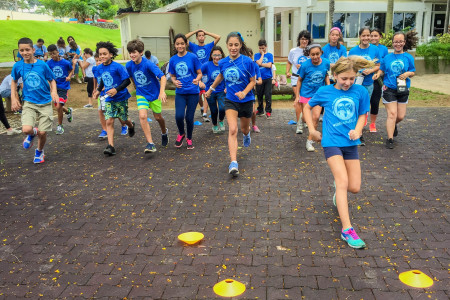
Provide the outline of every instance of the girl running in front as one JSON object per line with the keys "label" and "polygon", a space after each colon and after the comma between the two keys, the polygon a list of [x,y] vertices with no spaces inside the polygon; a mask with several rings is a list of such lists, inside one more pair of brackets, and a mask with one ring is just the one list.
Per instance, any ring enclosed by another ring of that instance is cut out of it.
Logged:
{"label": "girl running in front", "polygon": [[[301,65],[309,58],[303,54],[307,46],[311,44],[312,40],[310,32],[306,30],[304,30],[299,33],[297,40],[297,47],[290,50],[288,57],[288,60],[286,68],[286,74],[287,78],[291,78],[291,84],[294,91],[298,80],[298,71]],[[301,120],[302,108],[298,102],[294,102],[294,106],[296,114],[296,118],[297,124],[296,133],[299,134],[303,133],[303,123]]]}
{"label": "girl running in front", "polygon": [[229,173],[236,177],[239,173],[237,158],[237,147],[238,149],[237,134],[238,130],[237,119],[240,119],[241,130],[243,134],[243,147],[249,147],[251,142],[250,131],[250,122],[253,111],[254,99],[253,89],[256,83],[254,62],[249,56],[247,48],[240,32],[231,32],[227,37],[226,42],[229,53],[229,56],[219,61],[220,72],[215,81],[211,86],[206,96],[210,97],[212,91],[220,84],[223,79],[226,83],[226,92],[225,109],[229,130],[228,143],[231,162],[229,166]]}
{"label": "girl running in front", "polygon": [[[366,60],[358,56],[347,57],[341,57],[331,69],[336,81],[335,85],[322,86],[305,107],[304,112],[305,119],[314,140],[318,141],[322,140],[325,157],[333,175],[336,189],[333,199],[333,203],[337,208],[342,225],[341,238],[354,248],[365,248],[365,244],[356,233],[351,224],[348,207],[347,192],[356,193],[360,191],[361,181],[361,170],[357,146],[360,142],[360,138],[369,106],[369,96],[367,90],[360,85],[354,84],[357,73],[361,69],[373,67],[375,62]],[[323,139],[320,132],[316,130],[316,124],[312,121],[311,111],[314,106],[321,106],[325,108],[323,123]]]}
{"label": "girl running in front", "polygon": [[[307,103],[314,95],[321,86],[330,84],[328,73],[330,66],[329,59],[321,58],[322,52],[321,46],[318,44],[310,44],[305,50],[305,55],[310,57],[310,59],[303,63],[299,71],[297,84],[294,89],[295,99],[295,105],[299,105],[303,111]],[[317,106],[312,109],[312,118],[316,128],[317,126],[322,107]],[[309,153],[315,150],[313,144],[314,142],[310,133],[306,143],[306,148]],[[303,117],[298,120],[302,123],[306,113],[303,113]]]}
{"label": "girl running in front", "polygon": [[380,70],[372,78],[376,80],[384,74],[384,85],[382,89],[382,99],[387,111],[387,119],[386,123],[388,139],[386,141],[386,146],[389,150],[394,148],[394,137],[398,136],[397,124],[403,120],[406,115],[406,106],[408,102],[410,82],[410,78],[415,75],[415,71],[414,58],[406,51],[415,47],[417,40],[415,32],[409,31],[408,33],[398,32],[393,35],[393,42],[394,52],[385,56],[382,61]]}
{"label": "girl running in front", "polygon": [[[367,60],[375,61],[375,66],[372,68],[360,70],[356,79],[355,83],[361,85],[366,88],[369,94],[369,99],[372,95],[373,89],[373,79],[371,74],[375,73],[379,70],[380,62],[380,57],[378,48],[370,43],[370,30],[367,26],[359,30],[359,38],[360,44],[352,48],[349,52],[349,56],[357,55]],[[362,135],[360,139],[361,143],[361,146],[365,146],[365,141]],[[365,124],[367,124],[367,118]]]}
{"label": "girl running in front", "polygon": [[[225,131],[224,121],[225,113],[224,103],[225,99],[225,83],[221,82],[211,94],[211,95],[207,100],[211,113],[211,117],[213,125],[212,129],[213,133],[217,134]],[[220,46],[214,46],[211,51],[210,57],[208,62],[202,65],[201,71],[206,84],[205,90],[208,91],[210,87],[214,82],[217,77],[220,73],[219,65],[218,63],[221,59],[225,57],[223,50]]]}
{"label": "girl running in front", "polygon": [[[191,52],[187,52],[187,38],[182,34],[177,34],[174,39],[174,42],[177,54],[171,57],[169,61],[169,71],[172,81],[176,87],[175,104],[175,118],[179,133],[175,143],[175,147],[179,148],[182,146],[184,138],[186,137],[187,149],[194,149],[192,137],[194,126],[194,116],[199,97],[199,83],[202,79],[201,64],[196,55]],[[184,126],[184,120],[186,120],[186,133]]]}
{"label": "girl running in front", "polygon": [[[383,79],[381,76],[378,80],[374,80],[373,87],[373,92],[370,101],[370,123],[369,128],[370,132],[377,132],[376,125],[376,121],[379,109],[379,105],[381,97],[383,83]],[[371,30],[370,37],[372,45],[377,46],[379,51],[380,61],[388,54],[388,48],[385,46],[379,43],[382,36],[382,31],[376,28]]]}

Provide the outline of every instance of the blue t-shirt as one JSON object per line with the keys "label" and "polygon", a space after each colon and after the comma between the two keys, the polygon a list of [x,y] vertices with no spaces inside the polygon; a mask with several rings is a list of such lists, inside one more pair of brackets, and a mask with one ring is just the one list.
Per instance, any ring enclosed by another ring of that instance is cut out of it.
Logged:
{"label": "blue t-shirt", "polygon": [[35,44],[34,46],[33,44],[33,47],[35,50],[34,56],[44,56],[44,54],[48,52],[46,46],[44,45],[41,46],[43,47],[39,47],[39,46]]}
{"label": "blue t-shirt", "polygon": [[262,80],[261,74],[261,70],[259,66],[255,61],[254,64],[254,69],[256,76],[256,80],[260,79],[261,78]]}
{"label": "blue t-shirt", "polygon": [[325,80],[327,73],[330,69],[330,63],[328,59],[322,58],[321,63],[317,66],[313,64],[311,59],[310,59],[303,63],[299,71],[298,75],[302,80],[300,94],[302,97],[309,98],[313,97],[314,95],[321,86],[325,85]]}
{"label": "blue t-shirt", "polygon": [[[414,58],[408,53],[397,54],[391,53],[384,57],[379,68],[385,73],[384,78],[384,85],[392,89],[397,89],[397,77],[402,74],[406,72],[415,72]],[[410,78],[406,78],[406,82],[408,89],[410,86]]]}
{"label": "blue t-shirt", "polygon": [[350,140],[348,132],[355,129],[359,116],[364,115],[369,111],[370,103],[369,95],[367,89],[354,83],[347,91],[339,90],[332,85],[321,87],[318,91],[308,103],[312,107],[318,105],[325,108],[322,128],[323,134],[321,143],[323,147],[345,147],[359,145],[361,140]]}
{"label": "blue t-shirt", "polygon": [[329,60],[331,64],[335,64],[341,56],[347,57],[347,50],[345,46],[341,45],[339,49],[338,50],[337,46],[332,46],[328,43],[322,48],[323,52],[322,57],[327,59]]}
{"label": "blue t-shirt", "polygon": [[202,65],[197,56],[190,52],[187,52],[182,58],[177,54],[171,57],[169,63],[169,73],[182,83],[182,87],[176,89],[176,93],[183,94],[199,94],[199,89],[198,85],[193,84],[193,80],[198,77],[197,70],[201,70]]}
{"label": "blue t-shirt", "polygon": [[[122,82],[130,77],[125,67],[120,64],[113,61],[108,65],[101,64],[96,67],[97,73],[101,76],[101,80],[104,83],[105,93],[109,90],[118,87]],[[107,97],[105,101],[108,102],[117,102],[126,100],[132,96],[129,93],[127,87],[117,93],[114,97]]]}
{"label": "blue t-shirt", "polygon": [[[205,91],[208,91],[210,87],[214,82],[217,77],[220,73],[220,69],[218,65],[217,66],[211,61],[206,62],[208,63],[203,64],[201,70],[203,75],[202,79],[203,83],[205,83],[206,87]],[[216,90],[211,93],[215,93],[224,92],[225,88],[225,83],[223,79],[221,82],[215,89]]]}
{"label": "blue t-shirt", "polygon": [[153,63],[142,56],[142,60],[138,65],[132,61],[126,62],[126,68],[130,77],[132,77],[134,82],[136,86],[136,95],[143,97],[150,102],[158,99],[160,91],[160,84],[158,80],[164,75],[160,69]]}
{"label": "blue t-shirt", "polygon": [[61,59],[59,61],[55,61],[52,59],[48,61],[47,60],[48,67],[49,66],[53,73],[55,77],[57,88],[68,90],[70,89],[70,82],[66,80],[70,72],[73,68],[71,63],[67,60]]}
{"label": "blue t-shirt", "polygon": [[57,48],[59,55],[61,58],[65,58],[66,50],[66,48],[64,47],[57,47]]}
{"label": "blue t-shirt", "polygon": [[192,42],[189,42],[189,50],[196,55],[200,62],[203,64],[209,61],[209,59],[211,51],[215,44],[212,41],[211,43],[200,46]]}
{"label": "blue t-shirt", "polygon": [[[94,66],[92,69],[92,71],[97,82],[97,87],[100,83],[101,79],[101,74],[99,74],[97,67],[99,66]],[[100,97],[101,96],[105,95],[105,91],[103,89],[100,93]]]}
{"label": "blue t-shirt", "polygon": [[255,69],[255,65],[254,61],[250,58],[241,54],[238,58],[233,61],[229,56],[220,60],[219,65],[220,71],[224,78],[226,85],[227,92],[226,93],[226,99],[235,102],[244,102],[253,101],[255,98],[253,93],[253,89],[248,93],[244,99],[241,100],[234,94],[238,92],[244,91],[247,86],[250,82],[251,78],[256,76]]}
{"label": "blue t-shirt", "polygon": [[52,98],[50,92],[50,86],[48,82],[55,80],[54,75],[48,65],[43,60],[37,60],[34,64],[25,63],[23,59],[14,64],[11,74],[14,80],[17,81],[22,77],[23,81],[23,100],[37,104],[46,104],[52,101]]}
{"label": "blue t-shirt", "polygon": [[[367,60],[372,61],[377,61],[374,63],[380,63],[380,57],[378,47],[371,44],[369,44],[369,47],[365,49],[360,49],[359,45],[352,48],[349,52],[349,56],[354,55],[360,56]],[[373,80],[372,78],[373,74],[370,74],[366,76],[365,75],[362,85],[367,86],[369,86],[373,84]]]}
{"label": "blue t-shirt", "polygon": [[388,49],[385,45],[379,44],[380,45],[376,46],[378,48],[380,57],[380,61],[387,55],[389,54]]}
{"label": "blue t-shirt", "polygon": [[[262,67],[258,66],[260,70],[261,73],[261,77],[263,80],[272,78],[272,68],[270,68]],[[274,63],[274,59],[272,54],[270,53],[265,53],[264,56],[262,63]],[[259,52],[254,55],[254,60],[255,62],[259,60],[261,57],[261,52],[260,54]]]}

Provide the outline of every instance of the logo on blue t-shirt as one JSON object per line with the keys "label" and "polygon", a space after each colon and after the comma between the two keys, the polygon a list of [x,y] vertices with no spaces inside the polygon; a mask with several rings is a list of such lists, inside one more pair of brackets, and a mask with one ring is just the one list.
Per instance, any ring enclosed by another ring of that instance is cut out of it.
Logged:
{"label": "logo on blue t-shirt", "polygon": [[216,71],[213,71],[211,75],[213,80],[215,80],[220,73],[220,71],[218,70],[214,70]]}
{"label": "logo on blue t-shirt", "polygon": [[372,58],[367,54],[361,56],[363,57],[363,58],[369,61],[372,61]]}
{"label": "logo on blue t-shirt", "polygon": [[141,71],[140,70],[136,72],[135,71],[134,76],[136,80],[139,84],[143,85],[147,83],[147,78],[145,74]]}
{"label": "logo on blue t-shirt", "polygon": [[60,78],[64,77],[64,73],[61,67],[59,66],[55,66],[52,70],[56,78]]}
{"label": "logo on blue t-shirt", "polygon": [[339,59],[339,54],[337,52],[333,52],[329,54],[329,57],[330,63],[334,63],[332,64],[336,63]]}
{"label": "logo on blue t-shirt", "polygon": [[324,78],[323,73],[320,71],[315,71],[311,76],[310,82],[314,84],[321,84],[323,82]]}
{"label": "logo on blue t-shirt", "polygon": [[298,59],[298,63],[296,64],[301,64],[307,60],[308,58],[307,57],[302,55],[302,57],[301,55]]}
{"label": "logo on blue t-shirt", "polygon": [[188,68],[187,64],[183,61],[177,63],[175,67],[176,72],[178,76],[184,76],[188,74]]}
{"label": "logo on blue t-shirt", "polygon": [[198,50],[196,54],[197,54],[198,59],[201,60],[205,58],[206,58],[206,51],[203,49],[199,49],[201,50]]}
{"label": "logo on blue t-shirt", "polygon": [[268,61],[267,57],[264,57],[262,61],[262,63],[268,63]]}
{"label": "logo on blue t-shirt", "polygon": [[395,60],[391,63],[390,67],[391,71],[395,74],[401,74],[404,67],[404,62],[401,60]]}
{"label": "logo on blue t-shirt", "polygon": [[207,75],[203,75],[202,77],[202,81],[203,83],[207,83],[208,81],[208,76]]}
{"label": "logo on blue t-shirt", "polygon": [[113,78],[109,72],[104,72],[102,75],[102,80],[104,84],[107,88],[112,86],[114,81]]}
{"label": "logo on blue t-shirt", "polygon": [[355,104],[352,99],[347,97],[348,96],[343,96],[336,99],[333,104],[333,112],[335,116],[344,121],[351,119],[355,114]]}
{"label": "logo on blue t-shirt", "polygon": [[225,80],[229,82],[235,83],[240,80],[239,71],[237,68],[233,67],[231,67],[226,70],[224,74]]}
{"label": "logo on blue t-shirt", "polygon": [[25,81],[27,85],[31,88],[35,88],[39,86],[41,84],[41,80],[39,76],[36,72],[31,71],[27,73],[25,77],[26,79]]}

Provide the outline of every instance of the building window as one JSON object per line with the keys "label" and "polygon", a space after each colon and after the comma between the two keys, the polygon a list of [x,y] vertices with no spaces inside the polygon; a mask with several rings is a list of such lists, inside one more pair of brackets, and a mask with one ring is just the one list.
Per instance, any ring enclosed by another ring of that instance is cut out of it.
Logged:
{"label": "building window", "polygon": [[341,30],[345,38],[357,38],[360,29],[364,27],[377,28],[383,30],[385,25],[385,21],[386,13],[335,13],[333,17],[333,27],[339,27]]}
{"label": "building window", "polygon": [[275,35],[274,40],[276,41],[280,41],[281,39],[281,14],[277,14],[274,16],[275,20]]}
{"label": "building window", "polygon": [[380,30],[384,31],[385,27],[386,15],[386,13],[374,13],[374,22],[373,27],[376,28],[380,29]]}
{"label": "building window", "polygon": [[393,22],[393,29],[395,32],[400,31],[406,28],[410,28],[411,29],[415,28],[416,24],[416,14],[414,13],[394,13]]}
{"label": "building window", "polygon": [[308,22],[307,27],[308,31],[311,32],[313,40],[314,39],[324,39],[325,37],[326,17],[326,13],[309,13],[307,18]]}

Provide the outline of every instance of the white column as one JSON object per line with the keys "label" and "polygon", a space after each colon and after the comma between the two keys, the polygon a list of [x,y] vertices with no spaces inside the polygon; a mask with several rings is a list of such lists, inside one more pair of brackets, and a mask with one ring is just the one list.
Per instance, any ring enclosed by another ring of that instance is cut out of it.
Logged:
{"label": "white column", "polygon": [[267,6],[265,10],[265,38],[267,42],[268,48],[268,52],[273,53],[274,53],[274,7],[272,6]]}
{"label": "white column", "polygon": [[298,35],[302,29],[300,20],[301,16],[301,12],[300,8],[297,8],[293,10],[293,12],[291,20],[292,23],[291,28],[292,44],[291,46],[292,48],[297,46],[297,39]]}
{"label": "white column", "polygon": [[289,43],[289,11],[283,11],[281,14],[281,55],[287,57],[289,53],[290,48]]}
{"label": "white column", "polygon": [[[306,7],[304,7],[301,9],[300,16],[300,26],[301,30],[306,30],[307,28],[307,14]],[[312,36],[312,33],[311,34]]]}

